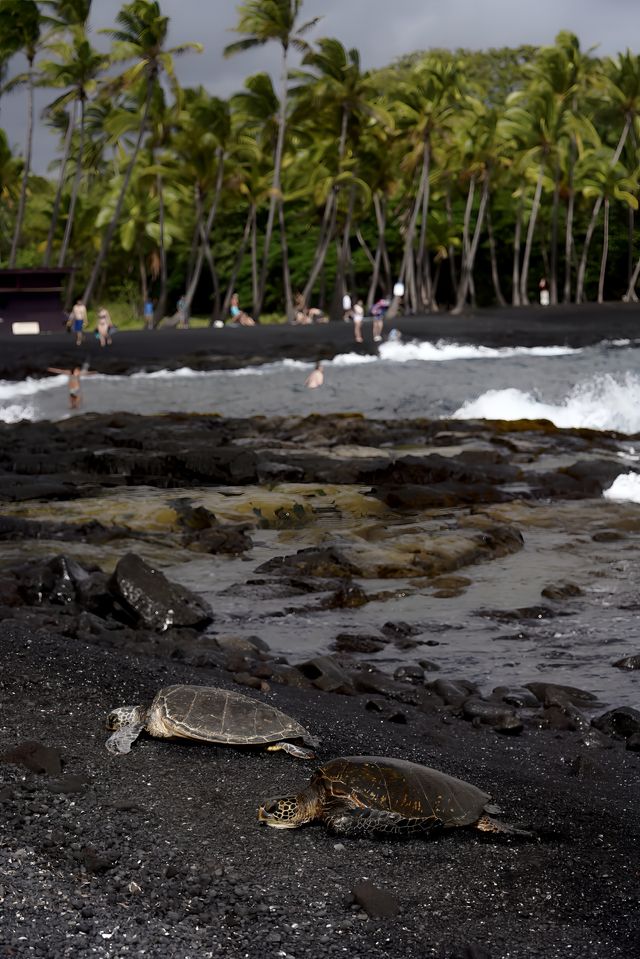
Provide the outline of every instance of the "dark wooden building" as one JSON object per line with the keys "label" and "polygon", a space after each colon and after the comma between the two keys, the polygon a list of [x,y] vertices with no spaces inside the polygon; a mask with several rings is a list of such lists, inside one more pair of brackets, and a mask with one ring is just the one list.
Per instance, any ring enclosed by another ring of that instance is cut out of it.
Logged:
{"label": "dark wooden building", "polygon": [[35,334],[49,332],[63,332],[66,318],[63,308],[63,291],[71,271],[67,268],[38,268],[36,269],[0,269],[0,335]]}

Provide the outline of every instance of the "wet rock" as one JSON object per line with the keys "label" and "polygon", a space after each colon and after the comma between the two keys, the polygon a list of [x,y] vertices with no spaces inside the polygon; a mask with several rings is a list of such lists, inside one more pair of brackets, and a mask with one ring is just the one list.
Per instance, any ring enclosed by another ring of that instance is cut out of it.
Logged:
{"label": "wet rock", "polygon": [[318,688],[326,692],[352,693],[354,689],[353,682],[350,676],[331,656],[322,656],[297,664],[297,668],[302,675]]}
{"label": "wet rock", "polygon": [[156,629],[162,632],[172,626],[191,626],[203,629],[212,619],[212,611],[206,602],[184,587],[170,582],[161,572],[148,565],[137,554],[128,553],[118,563],[109,584],[111,591],[138,623],[146,627]]}
{"label": "wet rock", "polygon": [[421,666],[408,664],[399,667],[392,673],[395,680],[413,683],[422,683],[424,679],[424,671]]}
{"label": "wet rock", "polygon": [[372,882],[365,880],[354,885],[351,895],[354,903],[358,904],[371,918],[392,918],[400,912],[401,906],[396,897],[388,891],[376,886]]}
{"label": "wet rock", "polygon": [[625,657],[613,663],[615,667],[627,670],[635,670],[640,669],[640,654]]}
{"label": "wet rock", "polygon": [[535,708],[539,706],[539,700],[532,691],[524,687],[510,687],[500,686],[494,688],[490,697],[491,699],[503,702],[515,708]]}
{"label": "wet rock", "polygon": [[265,692],[269,691],[270,687],[267,681],[252,675],[248,672],[240,672],[238,673],[233,673],[232,678],[235,683]]}
{"label": "wet rock", "polygon": [[624,534],[615,530],[600,530],[591,535],[591,539],[595,542],[605,542],[603,543],[616,542],[626,538]]}
{"label": "wet rock", "polygon": [[378,636],[370,634],[361,634],[340,633],[336,636],[332,645],[335,650],[341,652],[370,654],[382,650],[385,646],[385,641]]}
{"label": "wet rock", "polygon": [[628,737],[626,743],[626,749],[630,751],[640,752],[640,732],[637,732]]}
{"label": "wet rock", "polygon": [[0,755],[0,762],[20,765],[33,772],[52,776],[59,775],[62,769],[62,759],[60,751],[56,748],[44,745],[36,741],[29,740],[20,743]]}
{"label": "wet rock", "polygon": [[401,621],[389,621],[383,624],[381,631],[384,635],[394,640],[418,635],[423,631],[421,627]]}
{"label": "wet rock", "polygon": [[256,573],[278,572],[291,576],[312,576],[330,579],[349,579],[360,572],[358,568],[352,563],[335,547],[313,548],[303,549],[294,554],[281,557],[274,557],[257,568]]}
{"label": "wet rock", "polygon": [[440,671],[441,667],[436,663],[432,661],[424,659],[419,659],[418,663],[422,669],[426,672],[431,672]]}
{"label": "wet rock", "polygon": [[585,730],[589,728],[589,721],[567,700],[560,702],[556,700],[553,704],[546,705],[542,712],[542,721],[549,728],[557,730]]}
{"label": "wet rock", "polygon": [[541,594],[543,597],[556,602],[560,602],[570,598],[582,595],[582,590],[578,585],[571,583],[563,584],[552,584],[542,589]]}
{"label": "wet rock", "polygon": [[431,690],[447,705],[459,707],[472,695],[479,692],[478,686],[470,681],[464,680],[451,680],[439,679],[428,685],[427,688]]}
{"label": "wet rock", "polygon": [[565,615],[545,605],[535,605],[528,607],[523,607],[512,610],[482,610],[478,611],[478,615],[488,618],[494,619],[500,622],[521,621],[536,621],[553,618],[559,615]]}
{"label": "wet rock", "polygon": [[253,655],[269,651],[269,646],[264,640],[257,636],[245,637],[225,634],[216,636],[215,641],[218,647],[226,652]]}
{"label": "wet rock", "polygon": [[618,707],[592,719],[592,725],[597,729],[609,735],[616,735],[627,738],[640,733],[640,711],[630,707]]}
{"label": "wet rock", "polygon": [[303,675],[297,667],[286,665],[274,665],[272,675],[273,680],[283,685],[299,688],[311,688],[312,682]]}
{"label": "wet rock", "polygon": [[[465,719],[472,721],[478,724],[482,724],[506,729],[509,725],[508,720],[517,719],[515,712],[503,705],[471,696],[462,703],[462,713]],[[518,724],[522,730],[522,722],[514,724],[514,730]]]}
{"label": "wet rock", "polygon": [[376,694],[414,706],[421,711],[428,713],[440,712],[444,705],[443,700],[433,692],[421,686],[397,681],[381,671],[372,667],[352,671],[351,675],[356,691]]}
{"label": "wet rock", "polygon": [[356,584],[350,583],[340,587],[323,601],[324,608],[333,609],[351,609],[358,608],[366,604],[369,600],[363,589]]}
{"label": "wet rock", "polygon": [[574,687],[551,683],[537,682],[525,683],[525,688],[531,691],[542,704],[551,705],[559,698],[570,702],[579,706],[597,705],[597,697],[593,694],[587,691]]}

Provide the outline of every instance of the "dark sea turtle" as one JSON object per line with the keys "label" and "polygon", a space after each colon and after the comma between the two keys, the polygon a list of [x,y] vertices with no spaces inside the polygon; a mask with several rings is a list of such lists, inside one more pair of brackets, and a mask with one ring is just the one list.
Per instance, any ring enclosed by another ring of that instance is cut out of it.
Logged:
{"label": "dark sea turtle", "polygon": [[358,836],[380,833],[393,834],[428,833],[432,830],[471,826],[482,831],[531,836],[532,834],[492,819],[489,814],[500,810],[489,805],[491,797],[476,786],[429,767],[398,759],[365,756],[334,759],[320,767],[314,774],[309,785],[299,793],[266,801],[258,810],[258,819],[274,828],[296,828],[317,818],[334,831],[345,835]]}
{"label": "dark sea turtle", "polygon": [[297,758],[306,759],[316,758],[313,749],[305,748],[303,742],[315,747],[317,743],[299,723],[273,706],[251,698],[237,692],[215,687],[188,685],[175,685],[160,689],[148,709],[141,705],[120,707],[110,713],[106,721],[107,728],[115,731],[106,744],[108,751],[118,755],[128,753],[133,743],[143,729],[154,737],[190,739],[232,745],[258,745],[272,751],[283,750]]}

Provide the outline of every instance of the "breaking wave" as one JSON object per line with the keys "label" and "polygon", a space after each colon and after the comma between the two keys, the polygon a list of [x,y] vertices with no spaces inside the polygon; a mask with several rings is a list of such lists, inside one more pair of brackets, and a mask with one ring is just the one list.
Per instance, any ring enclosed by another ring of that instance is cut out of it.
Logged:
{"label": "breaking wave", "polygon": [[620,474],[609,488],[603,492],[604,498],[614,501],[640,503],[640,475],[636,473],[627,473],[625,474]]}

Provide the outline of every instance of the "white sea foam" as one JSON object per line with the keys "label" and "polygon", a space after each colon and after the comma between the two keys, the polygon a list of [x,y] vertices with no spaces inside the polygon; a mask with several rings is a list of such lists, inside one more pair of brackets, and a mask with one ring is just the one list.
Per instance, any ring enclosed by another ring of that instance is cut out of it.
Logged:
{"label": "white sea foam", "polygon": [[429,341],[413,341],[405,343],[391,340],[380,345],[380,355],[382,359],[397,362],[404,362],[412,360],[433,361],[451,361],[463,359],[486,359],[505,358],[517,356],[547,357],[562,356],[581,352],[581,350],[563,346],[533,347],[513,347],[495,348],[447,342],[442,339],[434,343]]}
{"label": "white sea foam", "polygon": [[67,383],[67,376],[62,374],[44,377],[40,379],[35,379],[30,377],[22,381],[14,381],[0,380],[0,401],[5,400],[14,400],[19,397],[32,396],[49,390]]}
{"label": "white sea foam", "polygon": [[618,476],[610,487],[602,493],[605,498],[612,501],[631,502],[640,503],[640,475],[636,473],[625,473]]}
{"label": "white sea foam", "polygon": [[550,403],[515,388],[487,391],[476,399],[465,403],[452,415],[455,419],[493,419],[497,420],[548,419],[560,428],[587,428],[632,433],[640,432],[640,380],[636,374],[628,373],[617,377],[608,374],[597,376],[587,382],[578,384],[558,403]]}
{"label": "white sea foam", "polygon": [[25,420],[34,420],[38,417],[36,411],[32,405],[9,404],[9,405],[0,407],[0,421],[9,424],[16,423]]}

